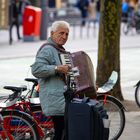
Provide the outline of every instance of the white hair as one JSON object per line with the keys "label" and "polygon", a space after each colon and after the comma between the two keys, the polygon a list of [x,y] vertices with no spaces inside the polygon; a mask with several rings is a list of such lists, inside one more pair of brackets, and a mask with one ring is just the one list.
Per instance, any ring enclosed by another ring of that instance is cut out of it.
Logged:
{"label": "white hair", "polygon": [[55,31],[60,27],[66,28],[69,29],[70,28],[70,24],[68,22],[64,21],[57,21],[53,22],[51,27],[51,31]]}

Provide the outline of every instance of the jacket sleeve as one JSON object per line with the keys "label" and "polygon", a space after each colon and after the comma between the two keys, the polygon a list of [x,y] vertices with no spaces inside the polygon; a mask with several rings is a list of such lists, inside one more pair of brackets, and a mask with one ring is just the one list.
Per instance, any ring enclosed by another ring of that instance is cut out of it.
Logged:
{"label": "jacket sleeve", "polygon": [[47,47],[45,47],[38,53],[37,54],[36,59],[34,63],[33,64],[32,66],[31,64],[31,71],[33,75],[34,76],[38,78],[45,78],[55,75],[55,69],[56,63],[54,57],[54,55],[51,49]]}

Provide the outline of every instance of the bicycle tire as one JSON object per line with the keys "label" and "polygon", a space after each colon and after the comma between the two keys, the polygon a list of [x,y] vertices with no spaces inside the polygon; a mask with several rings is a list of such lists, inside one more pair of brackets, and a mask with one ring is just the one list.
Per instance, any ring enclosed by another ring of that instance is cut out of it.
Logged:
{"label": "bicycle tire", "polygon": [[104,99],[105,95],[100,95],[102,96],[97,96],[97,100],[99,100],[99,102],[103,103],[104,107],[106,110],[109,116],[110,122],[111,120],[110,127],[110,131],[109,140],[117,140],[121,135],[124,129],[125,125],[125,116],[124,109],[123,107],[117,99],[112,96],[108,95],[106,97],[106,101],[104,101]]}
{"label": "bicycle tire", "polygon": [[14,138],[14,140],[36,140],[40,139],[39,136],[36,126],[35,122],[33,122],[33,120],[27,115],[23,112],[14,111],[10,110],[12,111],[2,111],[1,113],[3,117],[3,122],[6,126],[7,131],[10,131],[11,134]]}
{"label": "bicycle tire", "polygon": [[140,106],[140,82],[136,85],[135,94],[135,99],[136,103],[138,106],[139,108]]}

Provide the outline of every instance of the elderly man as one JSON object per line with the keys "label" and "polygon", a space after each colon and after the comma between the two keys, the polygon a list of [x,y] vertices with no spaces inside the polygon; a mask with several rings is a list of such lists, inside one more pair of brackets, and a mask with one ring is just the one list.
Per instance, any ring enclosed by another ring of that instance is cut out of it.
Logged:
{"label": "elderly man", "polygon": [[63,47],[63,46],[66,42],[68,38],[69,32],[69,27],[70,29],[69,23],[68,23],[64,21],[56,21],[52,24],[50,37],[48,39],[46,44],[42,45],[42,47],[38,50],[34,64],[32,66],[32,73],[36,78],[37,76],[40,86],[40,92],[39,96],[42,109],[44,114],[48,116],[52,116],[54,124],[55,133],[54,140],[61,140],[64,128],[64,115],[65,101],[63,93],[65,92],[64,85],[65,87],[65,75],[69,70],[69,66],[67,65],[62,65],[60,59],[59,55],[62,53],[67,53]]}

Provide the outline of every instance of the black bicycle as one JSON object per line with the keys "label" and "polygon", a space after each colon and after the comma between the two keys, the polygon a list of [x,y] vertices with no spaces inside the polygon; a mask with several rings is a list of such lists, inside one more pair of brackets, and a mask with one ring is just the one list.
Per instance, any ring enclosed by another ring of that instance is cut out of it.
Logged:
{"label": "black bicycle", "polygon": [[113,88],[117,81],[118,77],[118,76],[117,72],[113,71],[107,82],[102,86],[98,88],[97,93],[97,100],[101,102],[106,110],[107,110],[108,116],[109,114],[110,124],[110,131],[109,140],[118,140],[121,135],[123,132],[125,125],[125,109],[123,105],[118,99],[111,95],[110,96],[110,92]]}
{"label": "black bicycle", "polygon": [[[112,90],[117,81],[118,77],[118,76],[117,72],[113,71],[107,82],[101,87],[98,88],[97,93],[97,100],[101,102],[106,110],[107,110],[109,116],[110,122],[110,133],[109,140],[116,140],[120,137],[123,132],[125,125],[125,109],[123,105],[118,99],[113,96],[112,97],[109,93],[110,90]],[[37,79],[28,78],[24,79],[29,82],[33,82],[33,86],[32,87],[31,92],[29,92],[28,96],[30,96],[32,100],[33,99],[37,99],[39,95],[39,91]]]}
{"label": "black bicycle", "polygon": [[135,90],[135,100],[139,108],[140,106],[140,79],[135,86],[136,87]]}

